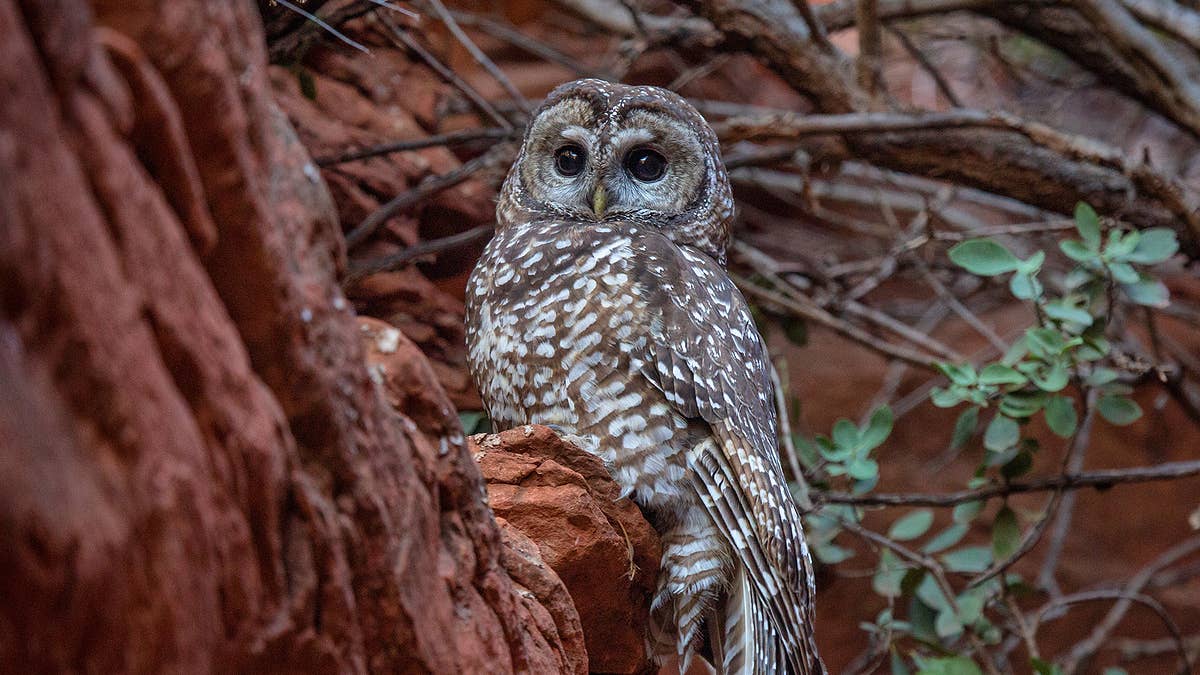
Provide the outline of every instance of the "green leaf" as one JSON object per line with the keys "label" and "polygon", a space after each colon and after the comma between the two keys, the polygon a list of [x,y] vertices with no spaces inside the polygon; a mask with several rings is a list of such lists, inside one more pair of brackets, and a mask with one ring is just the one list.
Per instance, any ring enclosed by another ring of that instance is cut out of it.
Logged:
{"label": "green leaf", "polygon": [[993,467],[1005,465],[1018,455],[1020,449],[1014,445],[1001,451],[986,450],[984,460],[982,464],[985,467]]}
{"label": "green leaf", "polygon": [[968,657],[960,656],[952,656],[925,660],[920,669],[916,675],[982,675],[982,671],[976,663]]}
{"label": "green leaf", "polygon": [[1120,287],[1130,300],[1136,304],[1155,307],[1166,307],[1169,303],[1169,289],[1160,281],[1149,279],[1145,279],[1134,283],[1124,284]]}
{"label": "green leaf", "polygon": [[891,675],[911,675],[911,672],[905,664],[902,656],[893,648],[890,652],[889,665]]}
{"label": "green leaf", "polygon": [[1031,328],[1026,330],[1027,343],[1031,351],[1036,355],[1042,358],[1061,354],[1066,347],[1066,342],[1058,330],[1047,328]]}
{"label": "green leaf", "polygon": [[1026,473],[1032,468],[1033,461],[1032,454],[1028,451],[1023,450],[1018,452],[1008,461],[1001,468],[1001,473],[1005,478],[1010,480]]}
{"label": "green leaf", "polygon": [[1000,412],[1007,416],[1015,418],[1025,418],[1030,417],[1043,407],[1045,396],[1042,392],[1012,392],[1004,396],[1000,402]]}
{"label": "green leaf", "polygon": [[959,364],[943,363],[939,362],[934,365],[941,372],[953,383],[958,385],[967,386],[974,384],[977,380],[977,374],[972,364],[968,363]]}
{"label": "green leaf", "polygon": [[1017,270],[1022,273],[1033,276],[1041,269],[1046,257],[1044,251],[1038,250],[1026,260],[1019,262]]}
{"label": "green leaf", "polygon": [[1113,278],[1117,283],[1124,284],[1136,283],[1140,278],[1139,273],[1129,264],[1121,262],[1113,262],[1107,266]]}
{"label": "green leaf", "polygon": [[792,433],[793,444],[796,448],[801,462],[806,468],[812,468],[816,466],[819,461],[820,455],[816,444],[809,439],[798,433]]}
{"label": "green leaf", "polygon": [[1089,248],[1098,252],[1100,246],[1101,238],[1099,217],[1091,206],[1084,202],[1078,202],[1074,212],[1076,228]]}
{"label": "green leaf", "polygon": [[972,406],[965,409],[958,417],[956,421],[951,441],[951,448],[956,449],[963,447],[973,435],[978,425],[979,412],[979,408]]}
{"label": "green leaf", "polygon": [[855,480],[851,486],[851,493],[855,495],[862,495],[874,489],[878,483],[879,479],[878,471],[876,470],[875,474],[868,478]]}
{"label": "green leaf", "polygon": [[1104,385],[1114,381],[1120,376],[1115,370],[1104,367],[1097,367],[1092,372],[1085,380],[1086,385],[1095,387]]}
{"label": "green leaf", "polygon": [[1108,667],[1103,671],[1103,675],[1129,675],[1125,669],[1117,667]]}
{"label": "green leaf", "polygon": [[901,583],[908,570],[907,566],[889,549],[884,549],[881,554],[878,568],[872,580],[872,588],[879,595],[886,597],[898,597],[902,594]]}
{"label": "green leaf", "polygon": [[969,526],[964,523],[955,523],[933,537],[922,547],[922,551],[930,554],[940,552],[953,546],[963,539],[969,530]]}
{"label": "green leaf", "polygon": [[1092,315],[1084,309],[1070,304],[1064,299],[1055,301],[1047,302],[1043,307],[1046,315],[1053,319],[1060,321],[1064,321],[1088,325],[1092,323],[1093,319]]}
{"label": "green leaf", "polygon": [[1049,398],[1044,407],[1044,413],[1047,424],[1053,433],[1063,438],[1068,438],[1074,434],[1077,424],[1077,416],[1073,401],[1070,397],[1060,395]]}
{"label": "green leaf", "polygon": [[1059,248],[1066,256],[1077,262],[1085,262],[1098,259],[1098,252],[1088,248],[1086,244],[1080,240],[1070,239],[1059,241]]}
{"label": "green leaf", "polygon": [[866,427],[862,431],[860,441],[860,447],[866,451],[872,450],[882,444],[890,434],[893,427],[894,417],[890,408],[885,405],[876,409],[872,415]]}
{"label": "green leaf", "polygon": [[854,555],[854,551],[843,547],[831,544],[818,544],[812,547],[815,555],[821,563],[832,565],[845,561]]}
{"label": "green leaf", "polygon": [[933,575],[926,573],[921,579],[914,592],[916,597],[932,609],[940,611],[951,607],[949,600],[938,585]]}
{"label": "green leaf", "polygon": [[1018,362],[1026,356],[1029,352],[1028,340],[1027,336],[1023,335],[1017,338],[1003,356],[1001,362],[1010,366]]}
{"label": "green leaf", "polygon": [[976,587],[960,594],[956,601],[959,610],[958,615],[963,624],[968,625],[974,624],[980,619],[988,597],[988,589],[981,587]]}
{"label": "green leaf", "polygon": [[878,475],[878,465],[876,461],[869,458],[860,457],[854,459],[847,467],[847,473],[850,477],[860,481],[870,480],[874,478]]}
{"label": "green leaf", "polygon": [[845,419],[839,419],[835,424],[832,431],[832,440],[839,449],[855,449],[859,446],[861,438],[859,430],[855,424],[849,420]]}
{"label": "green leaf", "polygon": [[1108,354],[1111,344],[1105,339],[1085,339],[1084,344],[1076,351],[1076,356],[1079,360],[1088,361],[1096,361],[1101,359]]}
{"label": "green leaf", "polygon": [[979,276],[992,276],[1014,271],[1018,268],[1020,260],[1002,245],[989,238],[981,238],[965,241],[951,248],[948,253],[951,260],[956,264]]}
{"label": "green leaf", "polygon": [[1046,368],[1038,370],[1031,374],[1030,378],[1038,388],[1046,392],[1054,393],[1061,390],[1069,383],[1069,372],[1066,363],[1062,361],[1056,361]]}
{"label": "green leaf", "polygon": [[1155,264],[1160,263],[1168,259],[1178,251],[1179,245],[1175,232],[1168,228],[1151,228],[1141,231],[1141,236],[1134,250],[1125,257],[1125,261],[1141,264]]}
{"label": "green leaf", "polygon": [[936,609],[930,607],[914,595],[910,600],[908,612],[908,619],[912,628],[912,634],[916,639],[934,643],[939,641],[935,631]]}
{"label": "green leaf", "polygon": [[1023,272],[1019,272],[1011,277],[1010,282],[1010,291],[1014,297],[1024,300],[1029,300],[1041,296],[1043,288],[1039,280],[1034,275]]}
{"label": "green leaf", "polygon": [[471,435],[486,432],[490,427],[490,421],[484,411],[460,411],[459,414],[460,421],[465,435]]}
{"label": "green leaf", "polygon": [[1062,669],[1056,664],[1035,657],[1030,659],[1030,664],[1034,671],[1038,675],[1062,675]]}
{"label": "green leaf", "polygon": [[964,626],[955,611],[951,608],[947,607],[939,612],[935,622],[935,631],[940,638],[945,639],[950,639],[958,636],[963,632]]}
{"label": "green leaf", "polygon": [[935,406],[943,408],[953,407],[963,401],[968,392],[956,386],[943,389],[938,387],[933,388],[930,393],[930,399]]}
{"label": "green leaf", "polygon": [[954,572],[977,573],[986,570],[993,560],[990,547],[976,546],[962,548],[943,555],[942,559],[947,568]]}
{"label": "green leaf", "polygon": [[982,510],[984,506],[984,501],[971,501],[956,505],[953,510],[953,519],[955,523],[971,523]]}
{"label": "green leaf", "polygon": [[1132,423],[1142,416],[1142,411],[1139,405],[1132,400],[1121,396],[1110,396],[1101,397],[1098,402],[1098,411],[1102,417],[1111,423],[1118,426],[1124,426]]}
{"label": "green leaf", "polygon": [[1105,247],[1104,254],[1105,258],[1111,260],[1120,260],[1131,254],[1138,244],[1140,240],[1140,232],[1135,230],[1128,231],[1123,233],[1119,230],[1114,230],[1110,232],[1109,241]]}
{"label": "green leaf", "polygon": [[1027,378],[1019,372],[1013,368],[1000,363],[993,363],[986,366],[980,373],[978,379],[981,384],[998,385],[1022,385],[1027,382]]}
{"label": "green leaf", "polygon": [[1017,548],[1020,542],[1020,528],[1014,511],[1006,505],[996,514],[992,528],[992,549],[994,558],[998,560],[1007,559]]}
{"label": "green leaf", "polygon": [[889,528],[888,535],[892,540],[905,541],[919,537],[927,532],[933,521],[933,512],[928,509],[918,509],[907,514],[899,519]]}
{"label": "green leaf", "polygon": [[998,452],[1014,446],[1019,439],[1020,431],[1016,421],[1001,414],[995,414],[985,431],[984,438],[984,448]]}

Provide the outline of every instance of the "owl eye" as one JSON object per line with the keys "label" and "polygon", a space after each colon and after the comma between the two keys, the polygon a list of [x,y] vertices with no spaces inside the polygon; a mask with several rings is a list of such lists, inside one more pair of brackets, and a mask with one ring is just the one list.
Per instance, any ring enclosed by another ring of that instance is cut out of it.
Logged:
{"label": "owl eye", "polygon": [[636,179],[643,182],[651,182],[659,180],[665,173],[667,162],[663,155],[650,148],[635,148],[626,155],[624,165],[627,172]]}
{"label": "owl eye", "polygon": [[587,157],[586,152],[582,147],[572,144],[568,144],[557,149],[555,153],[555,167],[559,174],[566,177],[571,177],[579,174],[585,166]]}

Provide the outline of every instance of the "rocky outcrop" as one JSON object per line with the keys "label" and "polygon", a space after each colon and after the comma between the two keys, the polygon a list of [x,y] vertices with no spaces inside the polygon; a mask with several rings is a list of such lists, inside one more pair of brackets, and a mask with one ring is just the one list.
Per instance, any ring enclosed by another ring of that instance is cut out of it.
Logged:
{"label": "rocky outcrop", "polygon": [[658,537],[631,500],[620,498],[620,490],[598,458],[561,439],[545,426],[526,426],[492,435],[480,435],[470,438],[470,446],[487,482],[489,502],[498,517],[536,543],[545,562],[562,578],[578,610],[593,672],[630,673],[644,672],[648,666],[645,648],[646,622],[661,555]]}
{"label": "rocky outcrop", "polygon": [[541,568],[530,541],[496,525],[448,397],[418,364],[404,374],[415,383],[398,413],[387,404],[365,363],[358,324],[335,279],[346,264],[333,201],[306,151],[273,101],[257,12],[252,2],[181,0],[0,2],[0,423],[0,672],[583,672],[585,665],[574,616],[555,577]]}
{"label": "rocky outcrop", "polygon": [[[297,130],[300,140],[314,157],[332,157],[402,139],[417,139],[442,131],[437,124],[454,91],[421,64],[412,62],[404,52],[372,36],[358,21],[346,28],[371,44],[371,57],[361,59],[341,53],[335,47],[317,44],[310,48],[303,63],[293,67],[269,66],[268,74],[276,99]],[[483,407],[466,372],[462,290],[466,277],[486,240],[480,239],[449,254],[415,259],[413,263],[356,280],[345,291],[360,313],[378,317],[398,328],[428,356],[432,368],[453,402],[460,409],[477,410]],[[494,191],[507,167],[498,166],[435,194],[394,215],[354,252],[357,260],[374,260],[394,254],[422,241],[455,234],[493,222]],[[452,172],[462,164],[447,147],[430,147],[411,152],[385,154],[365,159],[333,164],[320,170],[337,205],[339,220],[349,228],[356,225],[386,202],[432,176]]]}

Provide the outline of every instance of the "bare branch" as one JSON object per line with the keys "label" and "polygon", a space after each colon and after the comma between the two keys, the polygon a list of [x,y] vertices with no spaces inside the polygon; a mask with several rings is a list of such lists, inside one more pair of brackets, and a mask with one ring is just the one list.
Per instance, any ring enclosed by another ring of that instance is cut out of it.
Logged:
{"label": "bare branch", "polygon": [[514,136],[514,131],[500,128],[489,128],[485,129],[471,129],[429,136],[417,139],[384,143],[359,150],[347,151],[337,155],[314,158],[316,164],[323,168],[345,163],[394,153],[410,151],[439,146],[453,146],[480,140],[510,138]]}
{"label": "bare branch", "polygon": [[341,285],[348,287],[365,277],[377,273],[396,270],[415,262],[421,258],[452,250],[478,242],[487,240],[493,232],[493,226],[490,224],[478,226],[457,234],[433,240],[420,242],[395,254],[368,260],[351,262],[348,273]]}
{"label": "bare branch", "polygon": [[1184,68],[1177,57],[1168,52],[1163,43],[1145,28],[1116,0],[1079,0],[1074,4],[1084,16],[1090,20],[1102,40],[1106,41],[1119,51],[1137,72],[1139,80],[1158,90],[1155,95],[1171,108],[1171,118],[1195,134],[1200,136],[1200,85]]}
{"label": "bare branch", "polygon": [[[993,191],[1062,213],[1068,213],[1078,201],[1086,199],[1103,212],[1118,213],[1139,227],[1172,226],[1188,234],[1188,248],[1193,254],[1200,250],[1200,213],[1196,196],[1140,161],[1126,158],[1123,153],[1100,142],[1075,137],[1001,113],[956,110],[936,132],[920,129],[846,135],[846,140],[855,154],[885,167],[933,176]],[[841,114],[868,111],[870,96],[855,84],[845,63],[812,47],[802,20],[791,5],[780,0],[746,3],[729,0],[693,1],[726,37],[726,49],[743,49],[759,56],[797,91],[811,98],[822,112]]]}
{"label": "bare branch", "polygon": [[[1158,616],[1168,630],[1177,647],[1176,651],[1180,655],[1181,666],[1177,672],[1181,675],[1189,675],[1191,671],[1190,659],[1186,649],[1181,631],[1162,605],[1152,597],[1127,590],[1105,590],[1087,591],[1061,597],[1051,601],[1036,614],[1034,620],[1035,631],[1038,623],[1047,612],[1086,602],[1118,600],[1117,606],[1128,608],[1129,604],[1136,602],[1148,608]],[[1075,673],[1075,665],[1069,661],[1064,667],[1064,672],[1069,675]]]}
{"label": "bare branch", "polygon": [[391,41],[398,46],[413,52],[441,77],[461,91],[474,106],[489,117],[497,124],[506,129],[513,129],[513,124],[469,84],[438,59],[406,31],[402,29],[388,16],[376,16],[375,18],[386,28],[385,32]]}
{"label": "bare branch", "polygon": [[[1131,601],[1127,598],[1122,598],[1096,626],[1088,637],[1073,647],[1064,660],[1064,671],[1069,674],[1075,672],[1081,663],[1090,657],[1107,642],[1108,637],[1128,611]],[[1171,548],[1137,573],[1124,588],[1122,592],[1128,595],[1138,594],[1158,572],[1179,560],[1200,550],[1200,536],[1193,536]],[[1050,608],[1044,608],[1038,615],[1044,615]],[[1183,653],[1184,663],[1190,667],[1185,653]],[[1176,631],[1174,637],[1181,639]]]}
{"label": "bare branch", "polygon": [[1088,488],[1107,490],[1115,485],[1180,479],[1200,475],[1200,460],[1167,463],[1151,466],[1131,468],[1088,471],[1071,474],[1065,474],[1026,481],[1005,483],[982,488],[939,494],[899,493],[877,493],[861,495],[813,490],[815,502],[851,504],[862,506],[913,506],[952,507],[962,503],[988,499],[1023,493]]}
{"label": "bare branch", "polygon": [[531,109],[529,103],[503,72],[466,34],[461,28],[451,13],[446,9],[441,0],[425,0],[460,44],[471,54],[472,58],[484,68],[501,86],[517,104],[522,109],[528,113]]}
{"label": "bare branch", "polygon": [[486,167],[495,166],[510,160],[514,150],[510,144],[503,144],[494,147],[486,153],[463,164],[459,167],[446,173],[429,177],[414,188],[398,195],[371,214],[345,236],[347,247],[351,249],[363,243],[388,219],[405,209],[427,198],[466,180],[473,174]]}

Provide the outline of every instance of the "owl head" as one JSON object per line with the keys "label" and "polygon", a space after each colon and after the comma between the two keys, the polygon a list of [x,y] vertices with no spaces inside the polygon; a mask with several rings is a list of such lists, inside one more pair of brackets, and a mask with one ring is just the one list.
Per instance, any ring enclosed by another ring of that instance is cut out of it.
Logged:
{"label": "owl head", "polygon": [[698,111],[677,94],[657,87],[620,85],[586,78],[565,84],[554,90],[531,117],[519,155],[502,188],[497,210],[498,228],[548,220],[564,221],[564,226],[580,222],[620,221],[656,228],[677,244],[695,246],[723,264],[733,202],[716,135]]}

